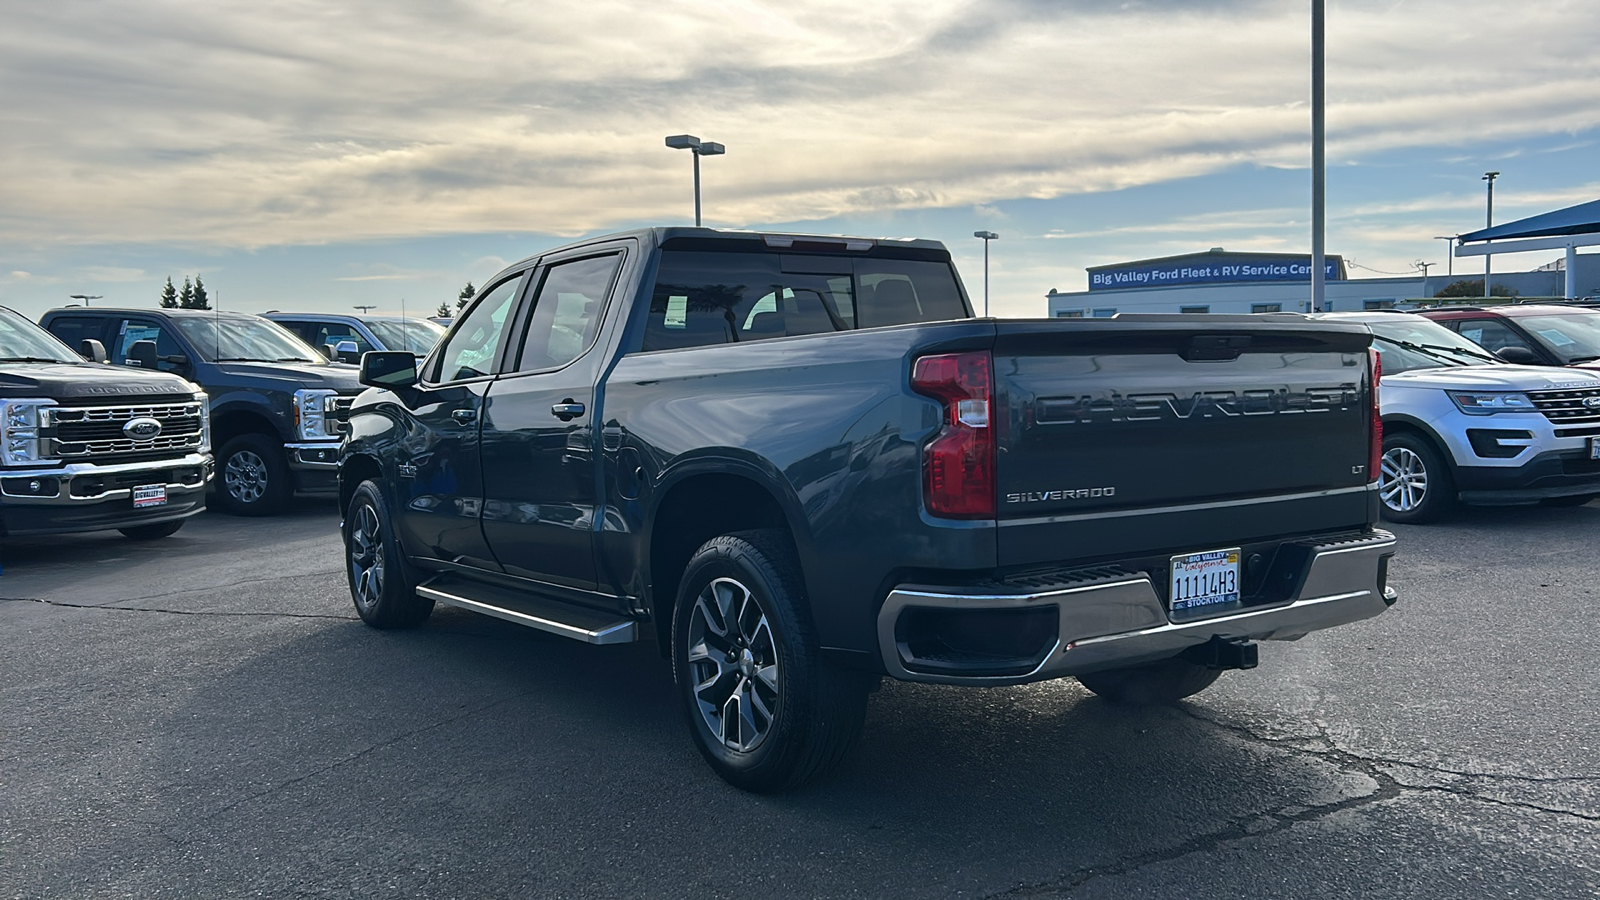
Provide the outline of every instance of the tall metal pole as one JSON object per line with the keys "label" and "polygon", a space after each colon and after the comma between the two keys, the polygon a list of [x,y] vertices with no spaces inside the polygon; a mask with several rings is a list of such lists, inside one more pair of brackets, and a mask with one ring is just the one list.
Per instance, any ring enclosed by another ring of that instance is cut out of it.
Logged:
{"label": "tall metal pole", "polygon": [[700,172],[700,154],[692,151],[693,163],[695,223],[698,228],[702,224],[701,201]]}
{"label": "tall metal pole", "polygon": [[1455,236],[1435,236],[1435,239],[1445,240],[1448,242],[1447,259],[1447,276],[1453,277],[1453,261]]}
{"label": "tall metal pole", "polygon": [[987,317],[989,312],[989,240],[983,240],[984,250],[984,316]]}
{"label": "tall metal pole", "polygon": [[1325,306],[1325,87],[1324,61],[1325,53],[1324,0],[1312,0],[1312,217],[1312,263],[1311,282],[1313,311],[1322,311]]}
{"label": "tall metal pole", "polygon": [[[1487,184],[1486,228],[1493,227],[1493,187],[1495,179],[1500,173],[1495,170],[1484,174],[1483,179]],[[1492,255],[1485,254],[1484,298],[1489,298],[1492,263]]]}

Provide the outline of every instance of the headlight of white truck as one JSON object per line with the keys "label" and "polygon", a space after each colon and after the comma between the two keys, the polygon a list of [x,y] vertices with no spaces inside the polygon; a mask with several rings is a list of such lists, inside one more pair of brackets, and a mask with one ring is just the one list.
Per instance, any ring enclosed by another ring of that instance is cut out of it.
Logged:
{"label": "headlight of white truck", "polygon": [[294,400],[297,430],[301,440],[333,440],[341,437],[336,427],[336,421],[331,416],[333,400],[337,395],[337,391],[325,389],[302,389],[295,392]]}
{"label": "headlight of white truck", "polygon": [[57,462],[45,456],[45,443],[40,431],[48,424],[46,409],[56,406],[55,401],[42,399],[6,400],[0,408],[0,462],[7,466],[17,466]]}
{"label": "headlight of white truck", "polygon": [[201,441],[197,452],[204,453],[210,452],[212,448],[211,427],[210,421],[211,409],[208,394],[203,391],[196,391],[193,398],[201,403]]}
{"label": "headlight of white truck", "polygon": [[1519,392],[1467,392],[1449,391],[1449,396],[1461,411],[1470,414],[1484,415],[1499,413],[1538,412],[1536,405],[1527,394]]}

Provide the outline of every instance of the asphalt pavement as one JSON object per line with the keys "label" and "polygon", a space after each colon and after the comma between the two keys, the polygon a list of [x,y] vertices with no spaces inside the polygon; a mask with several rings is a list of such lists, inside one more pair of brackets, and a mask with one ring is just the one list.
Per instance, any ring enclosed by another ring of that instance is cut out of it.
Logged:
{"label": "asphalt pavement", "polygon": [[1449,524],[1404,528],[1391,579],[1402,599],[1383,617],[1263,648],[1259,669],[1226,674],[1213,688],[1172,709],[1119,709],[1068,680],[1012,688],[968,689],[889,683],[871,698],[863,744],[836,779],[790,797],[753,797],[723,785],[697,757],[669,685],[669,668],[649,644],[594,648],[443,607],[420,630],[389,634],[362,626],[349,603],[333,505],[304,502],[283,518],[250,521],[207,512],[167,540],[139,544],[111,534],[6,542],[0,558],[0,897],[301,897],[1586,897],[1600,895],[1600,732],[1595,545],[1600,507],[1471,510]]}

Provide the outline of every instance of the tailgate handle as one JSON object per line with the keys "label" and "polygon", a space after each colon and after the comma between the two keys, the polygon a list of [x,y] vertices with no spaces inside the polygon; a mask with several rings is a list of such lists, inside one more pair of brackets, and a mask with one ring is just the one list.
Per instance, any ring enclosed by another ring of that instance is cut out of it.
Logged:
{"label": "tailgate handle", "polygon": [[1250,335],[1205,334],[1192,337],[1182,354],[1183,358],[1188,361],[1216,361],[1235,360],[1245,350],[1249,348],[1252,339]]}

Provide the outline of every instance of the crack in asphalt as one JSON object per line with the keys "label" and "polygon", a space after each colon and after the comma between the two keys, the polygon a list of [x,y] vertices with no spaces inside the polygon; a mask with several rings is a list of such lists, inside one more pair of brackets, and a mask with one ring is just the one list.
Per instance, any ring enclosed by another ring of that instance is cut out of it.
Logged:
{"label": "crack in asphalt", "polygon": [[[103,604],[84,604],[38,598],[0,597],[0,602],[37,603],[62,608],[110,611],[142,612],[204,617],[257,617],[307,619],[333,619],[343,621],[356,621],[359,617],[328,614],[277,612],[269,611],[212,611],[167,609],[151,607],[114,606]],[[120,603],[133,601],[112,601]]]}
{"label": "crack in asphalt", "polygon": [[[1184,706],[1176,710],[1201,723],[1235,734],[1244,740],[1327,762],[1342,773],[1366,775],[1377,785],[1376,789],[1361,796],[1306,808],[1293,804],[1276,812],[1255,813],[1229,820],[1223,829],[1192,838],[1174,846],[1130,857],[1111,865],[1083,867],[1057,879],[1021,885],[984,895],[987,899],[1064,895],[1097,878],[1129,874],[1148,866],[1214,851],[1232,842],[1275,835],[1307,822],[1320,820],[1346,811],[1396,799],[1409,794],[1442,793],[1477,802],[1600,823],[1600,815],[1547,807],[1527,802],[1486,796],[1468,788],[1452,786],[1406,786],[1380,768],[1386,766],[1412,766],[1426,770],[1432,767],[1379,757],[1367,757],[1340,748],[1321,722],[1314,723],[1320,738],[1294,737],[1275,738],[1258,734],[1245,726],[1212,719]],[[1465,777],[1514,780],[1535,783],[1600,781],[1591,777],[1542,778],[1459,772],[1434,767],[1433,771]],[[1321,749],[1307,748],[1305,743],[1320,741]],[[1267,821],[1269,827],[1256,827]]]}
{"label": "crack in asphalt", "polygon": [[[339,768],[380,750],[420,734],[443,727],[532,694],[533,690],[520,692],[478,705],[446,718],[399,733],[386,740],[379,741],[335,761],[226,804],[197,817],[196,821],[202,822],[209,821],[239,807]],[[180,846],[188,841],[175,838],[169,834],[167,839]]]}

